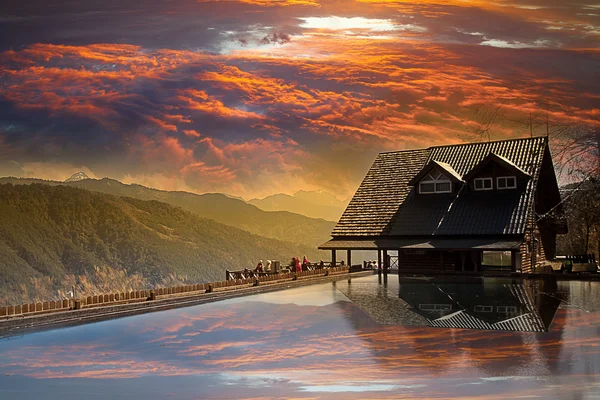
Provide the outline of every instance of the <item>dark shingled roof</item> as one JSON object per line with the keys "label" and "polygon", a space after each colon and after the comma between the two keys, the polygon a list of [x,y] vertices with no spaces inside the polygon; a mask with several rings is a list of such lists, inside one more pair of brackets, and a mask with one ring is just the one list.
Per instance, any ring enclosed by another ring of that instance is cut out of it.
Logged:
{"label": "dark shingled roof", "polygon": [[341,250],[348,249],[365,250],[388,249],[392,250],[403,249],[446,249],[450,250],[465,249],[496,250],[516,250],[522,244],[522,239],[498,238],[466,238],[460,237],[447,238],[435,237],[421,238],[417,237],[405,238],[394,238],[389,237],[385,238],[354,240],[333,239],[319,246],[319,249],[326,250],[332,250],[336,249]]}
{"label": "dark shingled roof", "polygon": [[[532,138],[434,147],[425,149],[380,153],[377,157],[332,233],[333,238],[356,237],[458,235],[519,235],[525,232],[527,219],[530,215],[534,199],[534,192],[547,143],[547,137]],[[409,182],[431,161],[449,164],[456,173],[463,177],[492,153],[504,158],[532,177],[522,189],[484,192],[474,192],[463,188],[456,194],[417,195]]]}

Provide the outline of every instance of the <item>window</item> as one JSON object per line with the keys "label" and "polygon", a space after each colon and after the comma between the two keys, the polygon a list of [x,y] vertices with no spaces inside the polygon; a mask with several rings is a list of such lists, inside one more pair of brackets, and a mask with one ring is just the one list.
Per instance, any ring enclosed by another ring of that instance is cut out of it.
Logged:
{"label": "window", "polygon": [[451,193],[452,189],[451,183],[441,172],[434,170],[423,179],[419,184],[419,192],[423,194],[442,193]]}
{"label": "window", "polygon": [[497,180],[497,188],[500,189],[512,189],[516,188],[516,177],[514,176],[506,176],[504,177],[498,177]]}
{"label": "window", "polygon": [[452,309],[452,305],[450,304],[419,304],[419,310],[426,311],[451,311]]}
{"label": "window", "polygon": [[512,256],[511,251],[483,251],[482,265],[486,266],[497,267],[512,267]]}
{"label": "window", "polygon": [[504,313],[513,314],[517,312],[517,308],[514,306],[497,306],[497,312],[500,313]]}
{"label": "window", "polygon": [[477,305],[474,307],[474,311],[477,312],[483,312],[488,313],[493,311],[493,306],[485,305]]}
{"label": "window", "polygon": [[475,178],[474,181],[474,189],[478,191],[491,190],[493,189],[492,180],[492,178]]}

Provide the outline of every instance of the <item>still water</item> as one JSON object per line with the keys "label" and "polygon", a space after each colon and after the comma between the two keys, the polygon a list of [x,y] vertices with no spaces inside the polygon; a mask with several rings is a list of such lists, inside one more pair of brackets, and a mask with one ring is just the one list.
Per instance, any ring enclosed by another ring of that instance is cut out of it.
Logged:
{"label": "still water", "polygon": [[374,276],[312,286],[209,304],[36,333],[0,340],[0,399],[100,399],[113,398],[160,399],[251,399],[274,398],[316,399],[401,399],[424,398],[496,399],[517,398],[562,399],[600,399],[600,282],[526,281],[511,279],[478,279],[466,281],[400,279],[394,275],[383,281]]}

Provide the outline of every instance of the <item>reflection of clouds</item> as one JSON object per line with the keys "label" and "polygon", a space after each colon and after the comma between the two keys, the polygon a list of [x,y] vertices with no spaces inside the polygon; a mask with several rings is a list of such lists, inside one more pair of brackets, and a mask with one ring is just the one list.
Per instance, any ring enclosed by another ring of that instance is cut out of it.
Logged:
{"label": "reflection of clouds", "polygon": [[[600,388],[598,381],[600,350],[597,341],[600,316],[597,312],[587,313],[578,309],[560,309],[549,333],[494,332],[401,326],[378,326],[350,302],[335,300],[337,296],[326,291],[330,285],[318,286],[249,297],[244,301],[227,301],[30,335],[14,340],[0,342],[0,374],[56,379],[54,388],[69,378],[72,386],[82,379],[99,381],[124,380],[119,385],[135,385],[135,378],[151,377],[163,387],[168,387],[178,377],[211,377],[211,384],[227,393],[226,398],[273,397],[273,393],[251,394],[247,390],[279,390],[282,397],[349,398],[400,398],[435,397],[436,393],[447,393],[448,398],[502,399],[508,396],[529,396],[536,393],[545,398],[562,398],[572,390],[584,394],[599,394]],[[320,299],[316,295],[316,289],[327,293]],[[303,299],[310,300],[304,305],[299,305]]]}

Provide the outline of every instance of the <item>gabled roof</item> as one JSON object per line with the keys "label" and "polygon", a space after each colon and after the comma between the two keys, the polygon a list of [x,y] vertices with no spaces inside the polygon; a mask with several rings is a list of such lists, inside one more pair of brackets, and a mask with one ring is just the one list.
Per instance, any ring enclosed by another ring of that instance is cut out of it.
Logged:
{"label": "gabled roof", "polygon": [[[524,234],[533,204],[536,184],[548,144],[545,137],[532,138],[432,147],[424,149],[380,153],[374,162],[332,233],[333,238],[354,237],[369,237],[450,235],[519,235]],[[432,161],[448,164],[460,176],[464,176],[491,154],[504,158],[532,178],[524,185],[518,189],[495,192],[473,192],[463,189],[455,196],[418,195],[409,182]],[[552,168],[551,161],[547,168]]]}
{"label": "gabled roof", "polygon": [[466,181],[470,180],[474,176],[482,169],[486,166],[493,162],[497,163],[507,169],[511,171],[517,176],[530,179],[532,175],[526,172],[511,161],[505,157],[499,155],[492,152],[482,160],[462,178]]}
{"label": "gabled roof", "polygon": [[420,172],[409,181],[407,185],[413,186],[415,185],[430,173],[433,169],[437,169],[447,177],[447,178],[456,183],[464,181],[459,174],[454,170],[450,164],[434,160],[432,160],[424,166]]}

